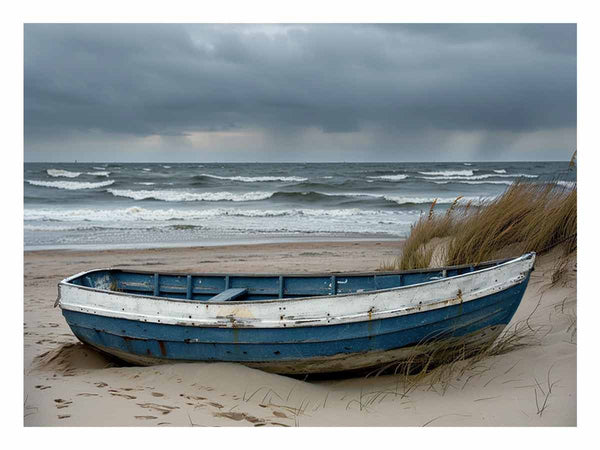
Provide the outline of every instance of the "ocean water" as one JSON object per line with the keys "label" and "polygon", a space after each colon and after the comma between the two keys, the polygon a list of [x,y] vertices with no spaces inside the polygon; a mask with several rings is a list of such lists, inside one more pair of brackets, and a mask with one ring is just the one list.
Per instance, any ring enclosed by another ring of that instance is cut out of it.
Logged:
{"label": "ocean water", "polygon": [[155,163],[26,163],[24,167],[24,237],[26,250],[50,248],[125,248],[274,241],[401,238],[407,236],[413,223],[430,208],[431,202],[437,198],[436,210],[443,211],[460,195],[464,201],[486,201],[500,194],[516,179],[534,182],[552,181],[565,186],[575,181],[576,173],[568,170],[568,162],[459,162],[455,163],[290,163],[283,164],[251,163],[236,164]]}

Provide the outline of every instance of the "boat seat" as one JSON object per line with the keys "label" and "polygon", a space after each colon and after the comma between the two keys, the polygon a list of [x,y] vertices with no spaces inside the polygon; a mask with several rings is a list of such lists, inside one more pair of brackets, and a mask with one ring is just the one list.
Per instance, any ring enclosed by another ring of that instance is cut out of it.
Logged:
{"label": "boat seat", "polygon": [[248,290],[247,288],[231,288],[225,290],[217,295],[206,300],[212,302],[219,302],[235,300],[244,295],[247,294]]}

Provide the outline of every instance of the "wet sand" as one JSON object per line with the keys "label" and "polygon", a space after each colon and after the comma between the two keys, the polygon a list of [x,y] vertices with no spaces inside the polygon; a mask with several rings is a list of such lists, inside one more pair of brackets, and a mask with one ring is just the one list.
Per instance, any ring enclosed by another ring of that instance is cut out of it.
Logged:
{"label": "wet sand", "polygon": [[399,375],[336,380],[304,381],[227,363],[201,363],[135,367],[120,366],[88,347],[79,344],[66,324],[58,308],[53,308],[58,280],[87,269],[106,267],[203,272],[257,273],[310,273],[334,271],[373,271],[400,252],[402,242],[318,242],[140,250],[74,251],[38,251],[25,253],[24,308],[24,425],[29,426],[187,426],[195,425],[250,426],[525,426],[576,425],[576,269],[572,260],[566,278],[551,287],[550,280],[559,255],[557,251],[539,258],[523,301],[511,323],[525,325],[531,329],[529,344],[513,351],[486,359],[443,385],[424,381],[406,393],[406,378]]}

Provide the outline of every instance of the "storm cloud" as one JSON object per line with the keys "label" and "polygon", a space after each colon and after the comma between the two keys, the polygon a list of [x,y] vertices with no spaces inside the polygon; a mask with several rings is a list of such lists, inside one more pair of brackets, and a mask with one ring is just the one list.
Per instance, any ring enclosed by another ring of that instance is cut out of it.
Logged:
{"label": "storm cloud", "polygon": [[24,63],[25,160],[268,161],[372,161],[526,159],[568,159],[576,144],[576,25],[566,24],[409,24],[261,25],[29,24],[25,26]]}

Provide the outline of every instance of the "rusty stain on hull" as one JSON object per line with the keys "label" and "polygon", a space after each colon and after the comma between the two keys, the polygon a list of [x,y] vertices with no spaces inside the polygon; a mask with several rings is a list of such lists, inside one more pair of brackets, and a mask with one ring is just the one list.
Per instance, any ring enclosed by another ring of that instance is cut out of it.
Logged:
{"label": "rusty stain on hull", "polygon": [[160,346],[160,351],[162,356],[167,356],[166,346],[165,345],[164,341],[160,340],[158,340],[159,348]]}

